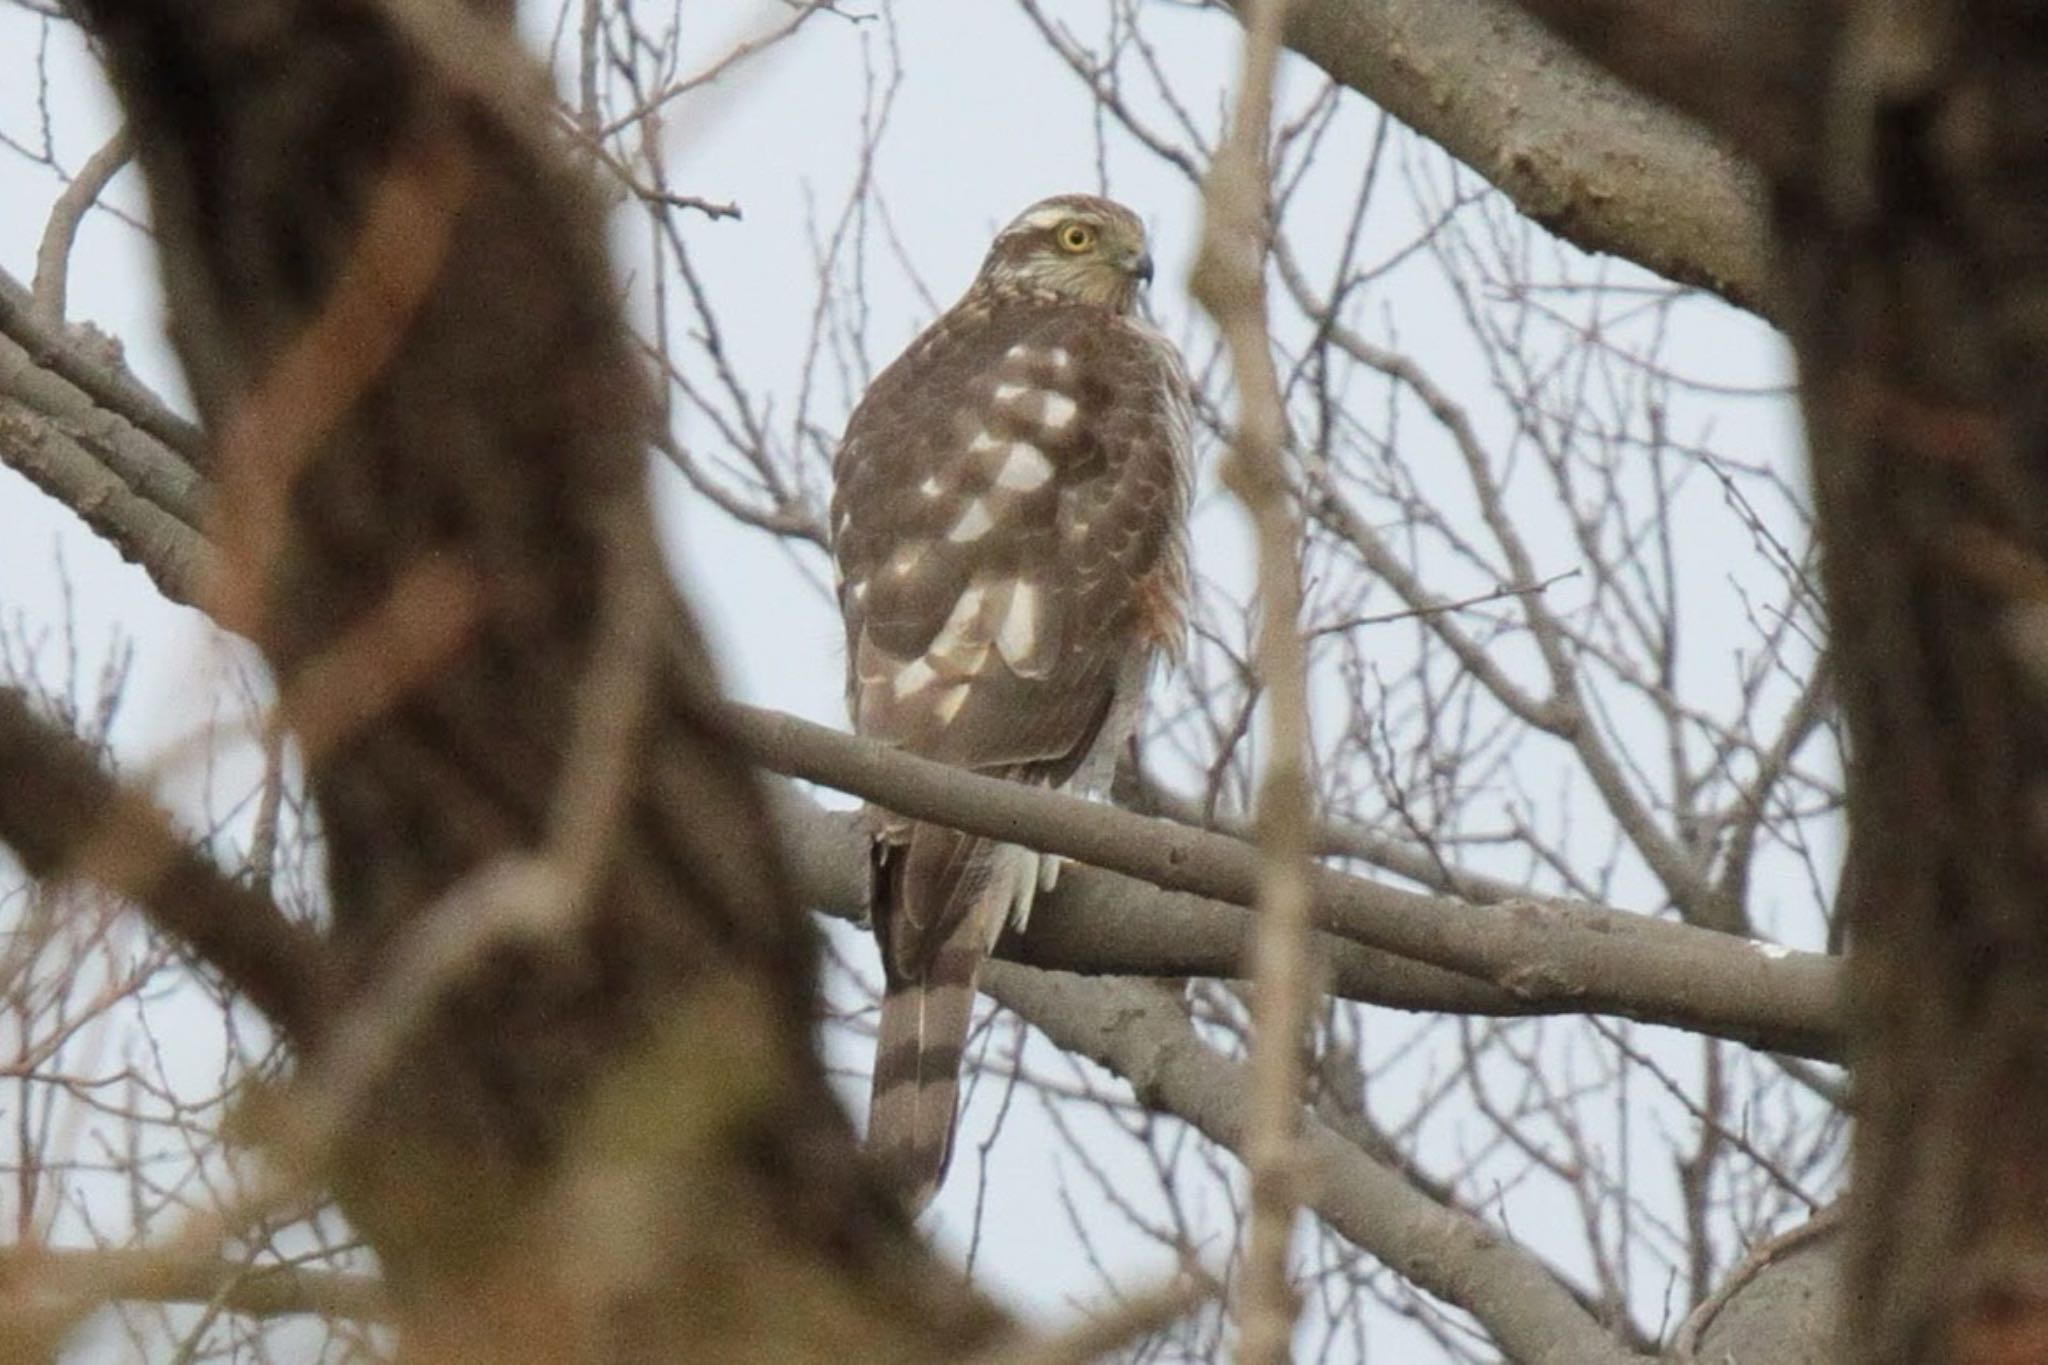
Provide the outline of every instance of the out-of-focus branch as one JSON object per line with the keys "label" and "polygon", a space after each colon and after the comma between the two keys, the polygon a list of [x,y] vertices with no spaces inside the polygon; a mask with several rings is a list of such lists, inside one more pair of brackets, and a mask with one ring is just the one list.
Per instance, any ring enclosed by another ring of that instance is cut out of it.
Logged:
{"label": "out-of-focus branch", "polygon": [[0,1297],[29,1300],[52,1294],[71,1300],[216,1304],[234,1313],[262,1318],[302,1314],[370,1322],[388,1321],[392,1310],[379,1276],[291,1266],[248,1265],[211,1256],[131,1248],[80,1249],[0,1247]]}
{"label": "out-of-focus branch", "polygon": [[1257,549],[1258,629],[1254,660],[1267,711],[1267,755],[1255,809],[1260,865],[1255,906],[1260,924],[1254,945],[1249,1128],[1242,1147],[1250,1173],[1250,1231],[1237,1306],[1237,1358],[1249,1365],[1284,1365],[1299,1306],[1287,1268],[1300,1192],[1295,1140],[1301,1113],[1303,1038],[1308,1009],[1309,829],[1313,817],[1308,773],[1307,664],[1300,623],[1302,531],[1286,460],[1287,419],[1271,349],[1265,281],[1270,175],[1266,154],[1285,0],[1252,0],[1244,43],[1240,86],[1228,134],[1204,182],[1204,228],[1190,290],[1221,332],[1230,356],[1240,414],[1221,473],[1251,520]]}
{"label": "out-of-focus branch", "polygon": [[[1415,893],[1319,866],[1312,871],[1313,925],[1324,932],[1424,962],[1534,998],[1573,998],[1579,1008],[1681,1027],[1803,1055],[1831,1056],[1838,1023],[1839,967],[1828,958],[1597,906],[1530,899],[1483,905]],[[749,758],[770,769],[862,796],[898,813],[1046,851],[1166,888],[1246,907],[1255,902],[1259,871],[1258,851],[1237,838],[948,767],[781,713],[729,704],[717,722]]]}
{"label": "out-of-focus branch", "polygon": [[2040,112],[2048,52],[2034,7],[2015,4],[1830,5],[1734,0],[1674,8],[1615,0],[1524,0],[1620,76],[1718,126],[1770,173],[1783,313],[1800,358],[1834,675],[1849,739],[1851,1031],[1858,1111],[1841,1337],[1861,1360],[1890,1365],[1932,1360],[1978,1364],[2041,1359],[2048,1339],[2048,1071],[2042,1067],[2041,999],[2048,993],[2048,922],[2039,914],[2048,832],[2038,813],[2048,781],[2048,725],[2044,711],[2048,405],[2032,377],[2048,366],[2048,254],[2039,225],[2048,179]]}
{"label": "out-of-focus branch", "polygon": [[[1646,1359],[1619,1345],[1538,1259],[1475,1217],[1432,1201],[1398,1173],[1310,1116],[1299,1127],[1310,1205],[1343,1236],[1425,1290],[1470,1312],[1518,1365],[1640,1365]],[[1142,1102],[1174,1112],[1213,1140],[1243,1155],[1247,1149],[1252,1106],[1245,1067],[1222,1056],[1198,1037],[1176,995],[1148,983],[1085,980],[991,963],[984,973],[983,988],[1063,1047],[1079,1052],[1127,1079]]]}
{"label": "out-of-focus branch", "polygon": [[[403,1315],[407,1356],[582,1364],[681,1355],[726,1361],[945,1360],[986,1347],[1009,1325],[926,1252],[865,1162],[816,1053],[816,939],[787,886],[755,775],[705,723],[717,689],[708,652],[653,556],[645,485],[649,400],[608,269],[601,204],[546,130],[539,72],[518,49],[508,9],[432,1],[335,8],[310,0],[78,0],[139,147],[180,357],[198,403],[230,452],[218,485],[242,622],[266,658],[305,746],[306,781],[322,827],[335,932],[352,1001],[400,1004],[390,1040],[307,1115],[327,1130],[291,1143],[379,1256]],[[538,893],[472,955],[417,955],[491,891]],[[380,622],[433,647],[379,691],[330,686],[382,663]],[[340,1043],[300,1058],[302,1079],[351,1062]],[[286,1102],[271,1130],[296,1139]]]}
{"label": "out-of-focus branch", "polygon": [[1287,45],[1432,140],[1502,190],[1522,212],[1584,250],[1616,254],[1676,281],[1710,290],[1737,305],[1774,318],[1762,186],[1745,166],[1690,122],[1633,92],[1578,55],[1509,0],[1298,0],[1290,6],[1285,37]]}
{"label": "out-of-focus branch", "polygon": [[13,688],[0,690],[0,836],[12,848],[32,875],[45,878],[82,874],[135,901],[158,927],[176,938],[267,1016],[288,1037],[303,1045],[316,1038],[336,987],[330,954],[312,932],[284,918],[268,899],[222,875],[211,861],[189,847],[147,797],[124,789],[105,771],[93,750],[60,727],[35,715],[25,695]]}

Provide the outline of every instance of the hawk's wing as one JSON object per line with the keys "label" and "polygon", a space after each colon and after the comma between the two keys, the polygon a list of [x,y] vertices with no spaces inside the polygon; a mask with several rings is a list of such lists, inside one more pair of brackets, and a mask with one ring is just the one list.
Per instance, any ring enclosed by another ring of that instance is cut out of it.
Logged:
{"label": "hawk's wing", "polygon": [[1169,347],[1146,328],[1086,306],[1019,301],[955,309],[877,379],[850,422],[836,465],[835,549],[848,642],[849,698],[857,730],[925,755],[979,770],[1042,772],[1061,780],[1087,751],[1130,652],[1177,638],[1185,571],[1180,537],[1187,501],[1188,410],[1185,381]]}
{"label": "hawk's wing", "polygon": [[[1142,325],[1084,305],[969,297],[879,376],[851,420],[835,466],[834,549],[847,634],[849,703],[857,730],[923,755],[986,772],[1063,783],[1090,752],[1141,660],[1179,641],[1187,575],[1182,533],[1188,497],[1190,428],[1186,381],[1171,347]],[[949,1153],[959,1063],[979,964],[1000,929],[1019,878],[1036,875],[1011,849],[933,826],[896,823],[878,844],[874,909],[887,980],[875,1074],[870,1140],[905,1169],[921,1198],[935,1188]]]}

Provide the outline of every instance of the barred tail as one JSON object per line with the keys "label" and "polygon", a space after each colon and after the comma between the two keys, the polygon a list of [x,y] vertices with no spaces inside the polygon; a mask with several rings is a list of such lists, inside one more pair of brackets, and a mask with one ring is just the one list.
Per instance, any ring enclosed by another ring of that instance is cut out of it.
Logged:
{"label": "barred tail", "polygon": [[969,962],[970,979],[895,983],[887,988],[882,1004],[869,1119],[868,1146],[901,1180],[912,1210],[922,1209],[936,1193],[949,1163],[955,1125],[960,1066],[970,1024],[974,991]]}
{"label": "barred tail", "polygon": [[885,982],[872,1084],[868,1147],[901,1181],[913,1209],[921,1209],[936,1194],[950,1158],[962,1064],[979,970],[1011,908],[1022,867],[1015,849],[933,826],[915,825],[906,842],[878,845],[873,892],[875,922],[883,951]]}

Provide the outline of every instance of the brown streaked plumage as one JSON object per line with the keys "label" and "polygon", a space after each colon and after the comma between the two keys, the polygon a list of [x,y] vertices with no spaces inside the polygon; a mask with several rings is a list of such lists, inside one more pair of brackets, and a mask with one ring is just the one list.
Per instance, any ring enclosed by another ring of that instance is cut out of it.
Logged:
{"label": "brown streaked plumage", "polygon": [[[1064,195],[1032,205],[997,236],[968,292],[877,377],[851,418],[835,462],[833,545],[847,638],[849,704],[856,730],[926,756],[1021,781],[1086,790],[1102,785],[1130,729],[1155,656],[1178,650],[1188,594],[1185,525],[1192,473],[1188,386],[1178,354],[1135,310],[1152,268],[1141,223],[1127,208],[1096,196]],[[959,1071],[979,968],[1006,922],[1022,927],[1054,864],[1014,847],[874,811],[873,917],[886,974],[869,1125],[869,1145],[899,1171],[918,1207],[935,1193],[950,1156]]]}

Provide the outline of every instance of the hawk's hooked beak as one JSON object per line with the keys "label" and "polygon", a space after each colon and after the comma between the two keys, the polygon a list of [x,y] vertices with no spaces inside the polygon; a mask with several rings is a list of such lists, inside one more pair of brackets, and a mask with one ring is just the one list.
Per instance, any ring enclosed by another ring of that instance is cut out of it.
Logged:
{"label": "hawk's hooked beak", "polygon": [[1141,284],[1148,285],[1152,282],[1154,274],[1154,262],[1149,252],[1141,248],[1125,256],[1121,264],[1125,272],[1138,280]]}

